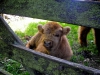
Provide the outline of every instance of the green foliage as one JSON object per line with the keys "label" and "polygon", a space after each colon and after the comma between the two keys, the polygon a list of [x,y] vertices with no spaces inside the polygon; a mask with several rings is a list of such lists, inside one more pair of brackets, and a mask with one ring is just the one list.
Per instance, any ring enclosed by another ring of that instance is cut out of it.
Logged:
{"label": "green foliage", "polygon": [[4,67],[5,65],[4,69],[11,73],[11,74],[16,75],[31,75],[26,71],[25,70],[21,64],[13,60],[9,59],[7,59],[4,63]]}
{"label": "green foliage", "polygon": [[26,29],[24,33],[25,33],[25,35],[31,36],[35,35],[36,32],[38,32],[38,30],[37,26],[39,25],[43,25],[47,22],[39,22],[37,23],[30,23]]}
{"label": "green foliage", "polygon": [[18,37],[22,37],[21,38],[26,35],[25,34],[25,33],[22,32],[18,30],[19,31],[15,31],[16,34],[20,36]]}
{"label": "green foliage", "polygon": [[26,36],[27,35],[31,35],[32,36],[38,31],[37,26],[39,24],[35,23],[30,23],[25,31]]}

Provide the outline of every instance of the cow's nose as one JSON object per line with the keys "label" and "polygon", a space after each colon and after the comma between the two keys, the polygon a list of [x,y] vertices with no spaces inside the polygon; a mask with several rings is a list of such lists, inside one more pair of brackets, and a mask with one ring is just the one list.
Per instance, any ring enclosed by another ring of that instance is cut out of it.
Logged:
{"label": "cow's nose", "polygon": [[52,41],[50,40],[45,40],[44,42],[44,46],[48,48],[51,48],[52,46]]}

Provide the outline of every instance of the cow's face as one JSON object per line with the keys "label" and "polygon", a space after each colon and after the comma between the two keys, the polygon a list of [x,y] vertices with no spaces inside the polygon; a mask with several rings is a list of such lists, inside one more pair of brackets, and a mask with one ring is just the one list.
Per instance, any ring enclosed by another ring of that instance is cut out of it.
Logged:
{"label": "cow's face", "polygon": [[67,34],[70,30],[70,28],[68,27],[64,28],[59,25],[58,23],[54,22],[51,22],[47,23],[47,24],[43,26],[39,25],[38,28],[39,32],[43,33],[42,34],[41,39],[44,45],[48,50],[52,50],[57,49],[61,42],[61,38],[62,36]]}

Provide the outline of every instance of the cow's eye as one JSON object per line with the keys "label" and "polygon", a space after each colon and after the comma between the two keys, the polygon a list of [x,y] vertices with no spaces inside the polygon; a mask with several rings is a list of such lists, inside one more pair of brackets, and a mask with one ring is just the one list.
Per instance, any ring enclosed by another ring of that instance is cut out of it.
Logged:
{"label": "cow's eye", "polygon": [[59,37],[61,35],[57,34],[54,34],[55,37]]}

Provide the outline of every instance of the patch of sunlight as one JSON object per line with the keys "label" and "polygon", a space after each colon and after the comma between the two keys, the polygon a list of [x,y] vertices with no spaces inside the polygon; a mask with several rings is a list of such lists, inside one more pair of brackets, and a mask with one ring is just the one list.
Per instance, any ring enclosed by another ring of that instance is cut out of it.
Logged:
{"label": "patch of sunlight", "polygon": [[43,22],[47,20],[38,19],[26,17],[18,16],[14,15],[4,14],[4,16],[3,16],[5,20],[12,29],[14,31],[16,31],[21,30],[19,31],[24,32],[27,27],[29,24],[29,23],[34,22],[32,23],[36,22],[35,23],[39,22]]}

